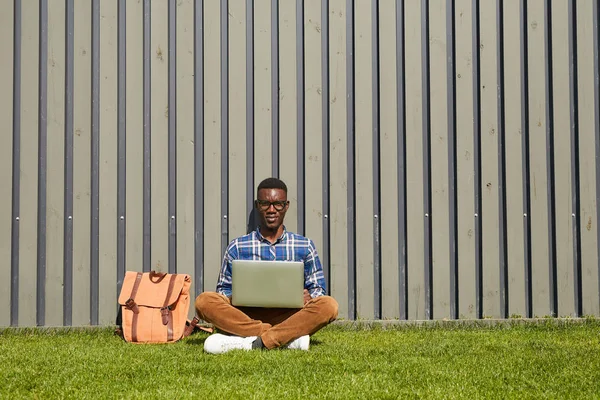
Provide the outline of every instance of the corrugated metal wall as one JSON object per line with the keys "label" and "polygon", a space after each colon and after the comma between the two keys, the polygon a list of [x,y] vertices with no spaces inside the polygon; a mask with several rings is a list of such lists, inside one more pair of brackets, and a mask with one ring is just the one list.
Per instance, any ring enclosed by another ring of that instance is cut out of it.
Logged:
{"label": "corrugated metal wall", "polygon": [[175,271],[192,274],[194,291],[214,290],[223,250],[230,239],[247,232],[256,184],[266,176],[278,176],[287,182],[292,203],[286,227],[312,238],[318,247],[332,294],[339,300],[342,318],[418,319],[600,315],[598,199],[600,195],[599,1],[357,0],[249,0],[195,1],[5,0],[0,15],[0,183],[0,257],[4,278],[0,287],[0,326],[109,324],[115,321],[117,293],[125,270]]}

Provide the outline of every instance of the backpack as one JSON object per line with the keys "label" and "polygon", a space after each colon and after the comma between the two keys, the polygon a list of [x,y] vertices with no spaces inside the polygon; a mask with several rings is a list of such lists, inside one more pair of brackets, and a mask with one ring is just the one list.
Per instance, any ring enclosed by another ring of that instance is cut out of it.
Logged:
{"label": "backpack", "polygon": [[127,342],[142,343],[163,343],[174,342],[191,333],[196,327],[198,320],[188,321],[187,317],[190,304],[190,295],[191,277],[186,274],[174,274],[160,273],[153,271],[146,273],[127,271],[125,275],[118,301],[121,309],[122,336]]}

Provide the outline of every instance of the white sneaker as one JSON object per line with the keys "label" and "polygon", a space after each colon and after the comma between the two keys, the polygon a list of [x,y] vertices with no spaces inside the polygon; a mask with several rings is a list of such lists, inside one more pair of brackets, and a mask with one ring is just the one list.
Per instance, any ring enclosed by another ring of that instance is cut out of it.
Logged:
{"label": "white sneaker", "polygon": [[221,354],[229,351],[238,349],[243,350],[251,350],[253,341],[258,337],[254,336],[248,337],[230,336],[217,333],[209,336],[204,343],[204,351],[211,354]]}
{"label": "white sneaker", "polygon": [[308,335],[304,335],[294,340],[287,345],[287,349],[292,349],[308,351],[309,349],[310,340],[310,336]]}

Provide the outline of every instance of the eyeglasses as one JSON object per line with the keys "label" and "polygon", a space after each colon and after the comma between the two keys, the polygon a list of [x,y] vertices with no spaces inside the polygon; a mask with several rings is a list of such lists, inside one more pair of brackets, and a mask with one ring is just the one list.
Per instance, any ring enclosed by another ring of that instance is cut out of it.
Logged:
{"label": "eyeglasses", "polygon": [[274,209],[277,211],[282,211],[289,202],[290,201],[278,201],[272,202],[265,200],[256,200],[255,202],[258,209],[262,211],[266,211],[273,205]]}

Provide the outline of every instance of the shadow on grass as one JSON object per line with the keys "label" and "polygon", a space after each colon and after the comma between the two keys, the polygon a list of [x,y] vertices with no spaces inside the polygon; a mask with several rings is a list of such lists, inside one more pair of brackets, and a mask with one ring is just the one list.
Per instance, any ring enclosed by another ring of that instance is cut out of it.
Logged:
{"label": "shadow on grass", "polygon": [[[199,337],[187,338],[184,343],[188,345],[195,346],[203,346],[205,341],[208,337],[209,336],[201,336],[203,337]],[[312,337],[311,336],[310,342],[310,347],[317,346],[323,345],[321,341]]]}
{"label": "shadow on grass", "polygon": [[203,336],[205,337],[190,338],[192,339],[188,338],[185,342],[185,344],[189,345],[198,346],[203,346],[205,341],[206,340],[208,336]]}

